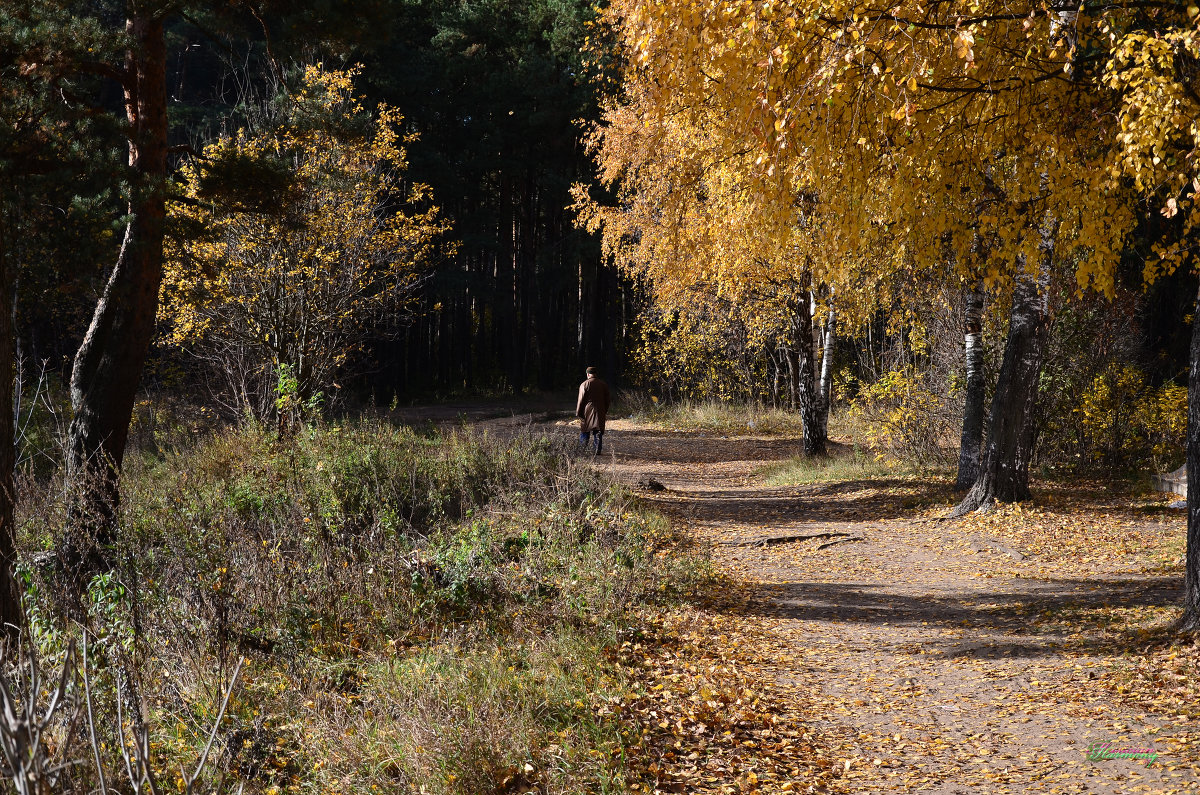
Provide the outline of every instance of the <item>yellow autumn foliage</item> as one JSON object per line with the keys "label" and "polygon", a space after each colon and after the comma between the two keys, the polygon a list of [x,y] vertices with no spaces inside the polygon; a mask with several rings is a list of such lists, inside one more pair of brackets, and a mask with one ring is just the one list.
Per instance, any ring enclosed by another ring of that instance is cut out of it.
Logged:
{"label": "yellow autumn foliage", "polygon": [[[1057,264],[1074,269],[1079,285],[1112,294],[1115,268],[1135,221],[1134,187],[1112,166],[1117,125],[1102,67],[1116,40],[1114,31],[1131,29],[1138,12],[1116,4],[1085,12],[989,0],[936,4],[863,0],[614,0],[605,7],[603,23],[625,62],[623,92],[609,104],[592,140],[603,182],[616,190],[618,199],[606,208],[581,198],[584,220],[604,233],[606,250],[627,267],[650,277],[663,301],[699,283],[736,298],[762,285],[795,280],[834,287],[839,303],[870,310],[877,283],[902,269],[936,280],[981,278],[992,290],[1004,291],[1018,273],[1034,271],[1049,237]],[[1186,104],[1170,124],[1198,116]],[[1109,79],[1114,86],[1131,72],[1117,68]],[[1152,123],[1157,135],[1171,125],[1161,119]],[[1164,55],[1154,69],[1167,74]],[[1152,101],[1129,97],[1139,108]]]}
{"label": "yellow autumn foliage", "polygon": [[[300,89],[288,99],[283,122],[273,129],[238,132],[206,146],[203,157],[184,166],[181,175],[183,201],[173,207],[174,223],[202,231],[176,240],[169,249],[160,303],[169,342],[190,348],[217,369],[229,383],[230,399],[255,414],[270,411],[269,390],[274,375],[284,369],[296,380],[297,395],[305,399],[330,386],[337,371],[366,336],[388,326],[390,318],[403,313],[446,226],[430,199],[428,187],[405,183],[406,155],[398,111],[384,106],[368,114],[353,86],[355,73],[312,66],[305,70]],[[259,163],[284,175],[270,202],[249,206],[211,188],[214,163]]]}
{"label": "yellow autumn foliage", "polygon": [[947,428],[948,398],[931,390],[919,372],[913,369],[887,371],[874,383],[857,386],[857,394],[851,403],[851,416],[864,420],[866,439],[878,456],[891,460],[907,460],[923,465],[943,463],[947,460],[948,448]]}
{"label": "yellow autumn foliage", "polygon": [[1074,414],[1084,438],[1089,461],[1083,463],[1116,466],[1147,457],[1152,458],[1161,469],[1173,468],[1180,463],[1185,445],[1187,426],[1187,388],[1169,382],[1156,389],[1147,384],[1143,373],[1133,366],[1114,364],[1096,377],[1080,397]]}
{"label": "yellow autumn foliage", "polygon": [[1200,12],[1195,5],[1167,4],[1154,11],[1154,24],[1145,27],[1111,23],[1104,31],[1112,51],[1104,73],[1104,84],[1119,93],[1118,128],[1115,135],[1116,151],[1108,172],[1113,179],[1130,179],[1139,191],[1166,219],[1178,219],[1174,235],[1156,244],[1153,257],[1148,258],[1143,272],[1148,282],[1194,260],[1193,238],[1200,224],[1200,167],[1195,156],[1200,149],[1200,100],[1195,91],[1196,65],[1200,57]]}
{"label": "yellow autumn foliage", "polygon": [[781,385],[771,388],[772,360],[775,340],[779,333],[769,317],[755,311],[758,307],[717,300],[700,293],[691,301],[669,312],[650,310],[643,313],[638,322],[637,344],[634,351],[632,376],[641,384],[673,399],[768,402],[780,399]]}

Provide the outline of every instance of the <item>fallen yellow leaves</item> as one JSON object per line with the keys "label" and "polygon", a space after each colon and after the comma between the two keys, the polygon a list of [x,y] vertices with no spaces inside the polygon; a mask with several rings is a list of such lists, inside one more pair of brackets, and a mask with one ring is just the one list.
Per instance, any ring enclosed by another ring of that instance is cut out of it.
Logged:
{"label": "fallen yellow leaves", "polygon": [[[750,474],[755,462],[739,440],[692,440],[686,468],[657,457],[650,472],[677,485],[656,503],[712,546],[729,582],[721,586],[723,603],[664,614],[654,636],[620,654],[642,687],[627,705],[639,728],[636,764],[646,771],[641,792],[818,792],[861,793],[943,791],[1093,793],[1200,791],[1200,647],[1169,632],[1181,579],[1182,514],[1166,510],[1166,498],[1133,496],[1110,483],[1038,483],[1036,504],[1009,506],[954,522],[938,520],[954,502],[948,487],[931,479],[881,477],[790,487],[757,486]],[[1088,760],[1086,747],[1095,741],[1152,745],[1160,758],[1151,768],[1126,759]],[[835,532],[864,537],[862,543],[818,549]]]}
{"label": "fallen yellow leaves", "polygon": [[827,792],[829,780],[838,774],[838,763],[823,752],[824,743],[809,722],[808,702],[796,689],[784,685],[757,666],[757,638],[750,623],[734,617],[688,608],[655,617],[651,623],[654,635],[637,642],[627,641],[615,653],[616,661],[640,687],[610,709],[637,729],[638,737],[628,752],[632,769],[644,771],[643,779],[631,785],[634,792],[695,792],[699,793],[772,792]]}

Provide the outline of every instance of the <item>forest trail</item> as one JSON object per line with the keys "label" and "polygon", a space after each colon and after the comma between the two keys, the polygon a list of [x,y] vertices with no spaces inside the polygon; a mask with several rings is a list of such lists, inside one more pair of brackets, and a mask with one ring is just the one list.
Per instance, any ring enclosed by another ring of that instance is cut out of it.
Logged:
{"label": "forest trail", "polygon": [[[1019,508],[959,522],[935,520],[955,499],[948,486],[906,478],[835,481],[790,487],[766,487],[757,473],[765,463],[795,456],[799,440],[668,432],[618,420],[611,422],[601,465],[627,483],[656,478],[667,490],[643,493],[648,501],[712,545],[724,575],[748,587],[748,596],[726,611],[742,633],[741,666],[754,670],[765,699],[798,700],[815,752],[794,779],[762,763],[758,749],[747,748],[725,782],[707,777],[711,791],[778,791],[970,793],[1074,792],[1103,793],[1167,792],[1200,790],[1195,715],[1172,714],[1170,698],[1180,705],[1169,674],[1147,686],[1145,667],[1124,652],[1154,642],[1165,630],[1131,625],[1177,602],[1182,576],[1175,561],[1183,531],[1183,514],[1134,503],[1128,495],[1108,495],[1102,485],[1081,485],[1082,492],[1045,491],[1033,510]],[[1135,759],[1088,759],[1093,742],[1154,750],[1159,759],[1151,766]],[[705,781],[683,750],[663,763],[680,768],[662,781]],[[662,791],[699,791],[691,785],[667,783]]]}

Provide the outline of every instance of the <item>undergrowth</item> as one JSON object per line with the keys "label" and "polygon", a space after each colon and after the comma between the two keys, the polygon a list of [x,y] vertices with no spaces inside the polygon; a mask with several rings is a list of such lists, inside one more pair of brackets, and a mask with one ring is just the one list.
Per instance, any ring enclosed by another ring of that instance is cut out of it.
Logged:
{"label": "undergrowth", "polygon": [[[705,559],[659,517],[639,509],[625,492],[541,437],[498,439],[466,431],[424,435],[380,423],[359,423],[305,431],[284,440],[255,427],[220,433],[190,449],[149,457],[127,469],[115,556],[121,563],[115,576],[93,584],[84,622],[90,627],[92,680],[101,736],[99,759],[113,781],[121,767],[116,699],[140,699],[154,767],[165,772],[196,763],[239,659],[247,659],[218,734],[207,783],[214,791],[285,792],[559,793],[624,791],[627,736],[602,707],[627,685],[604,655],[657,606],[676,600],[710,576]],[[45,665],[61,662],[81,635],[80,622],[65,620],[53,577],[34,568],[26,571],[32,634]],[[23,557],[29,561],[51,543],[66,514],[60,483],[26,483],[22,514]],[[86,757],[87,739],[79,723],[55,741],[63,759]],[[75,764],[61,790],[84,792],[96,787],[93,766]]]}

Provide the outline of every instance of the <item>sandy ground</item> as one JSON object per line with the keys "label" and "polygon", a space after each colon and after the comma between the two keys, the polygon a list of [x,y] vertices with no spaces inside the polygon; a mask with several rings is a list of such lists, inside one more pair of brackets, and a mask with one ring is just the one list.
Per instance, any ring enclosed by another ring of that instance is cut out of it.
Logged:
{"label": "sandy ground", "polygon": [[[792,457],[799,452],[798,440],[659,432],[626,420],[610,423],[606,454],[596,464],[633,485],[652,476],[668,489],[646,495],[656,506],[712,544],[721,567],[732,577],[751,584],[756,594],[745,617],[763,637],[761,665],[781,688],[801,689],[812,703],[811,722],[832,744],[829,753],[848,768],[835,787],[846,792],[1002,793],[1047,792],[1129,793],[1185,791],[1200,787],[1188,719],[1163,717],[1116,698],[1108,684],[1119,674],[1130,640],[1081,621],[1058,621],[1097,608],[1129,609],[1173,604],[1179,597],[1180,576],[1154,573],[1154,549],[1180,528],[1181,518],[1162,514],[1130,524],[1138,554],[1071,561],[1071,553],[1023,550],[977,523],[936,521],[937,503],[954,499],[945,485],[880,479],[771,488],[755,475],[764,462]],[[1125,759],[1089,760],[1087,748],[1094,742],[1151,749],[1160,757],[1154,764]],[[565,419],[545,423],[556,432],[569,433]]]}

